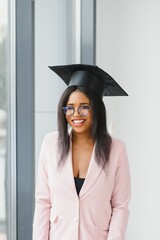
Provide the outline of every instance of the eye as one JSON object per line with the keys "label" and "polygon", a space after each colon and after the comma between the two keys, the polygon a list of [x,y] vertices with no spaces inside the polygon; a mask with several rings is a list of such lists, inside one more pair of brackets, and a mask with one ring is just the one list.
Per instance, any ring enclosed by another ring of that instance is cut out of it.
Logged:
{"label": "eye", "polygon": [[87,116],[91,108],[91,106],[87,105],[83,105],[79,107],[79,114],[82,116]]}
{"label": "eye", "polygon": [[72,106],[65,106],[63,107],[64,113],[68,116],[72,116],[74,113],[74,107]]}
{"label": "eye", "polygon": [[89,105],[85,105],[80,107],[83,109],[90,109],[90,106]]}
{"label": "eye", "polygon": [[67,110],[70,110],[74,108],[71,106],[65,106],[66,111]]}

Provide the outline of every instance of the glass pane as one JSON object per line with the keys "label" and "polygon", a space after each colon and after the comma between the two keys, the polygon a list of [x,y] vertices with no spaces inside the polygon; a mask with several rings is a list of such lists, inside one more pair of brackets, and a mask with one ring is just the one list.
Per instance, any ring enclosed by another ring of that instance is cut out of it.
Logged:
{"label": "glass pane", "polygon": [[7,66],[7,60],[6,62],[7,56],[7,17],[8,19],[7,12],[7,1],[5,0],[0,0],[0,240],[5,240],[7,239],[6,234],[6,210],[5,185],[5,181],[6,153],[6,147],[7,125],[7,82],[6,84],[7,78],[6,70]]}

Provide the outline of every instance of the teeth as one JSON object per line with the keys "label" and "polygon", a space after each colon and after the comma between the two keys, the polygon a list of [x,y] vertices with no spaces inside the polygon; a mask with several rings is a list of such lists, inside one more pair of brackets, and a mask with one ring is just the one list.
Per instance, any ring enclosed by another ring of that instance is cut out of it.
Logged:
{"label": "teeth", "polygon": [[74,120],[72,121],[76,124],[84,122],[84,120]]}

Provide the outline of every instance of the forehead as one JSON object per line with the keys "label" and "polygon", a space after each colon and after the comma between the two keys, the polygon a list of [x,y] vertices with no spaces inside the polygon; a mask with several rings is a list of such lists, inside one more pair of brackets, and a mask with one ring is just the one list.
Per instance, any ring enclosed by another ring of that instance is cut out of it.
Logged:
{"label": "forehead", "polygon": [[69,104],[75,104],[86,103],[90,104],[90,101],[87,96],[83,93],[79,91],[76,91],[72,93],[71,94],[68,100],[67,104],[71,103]]}

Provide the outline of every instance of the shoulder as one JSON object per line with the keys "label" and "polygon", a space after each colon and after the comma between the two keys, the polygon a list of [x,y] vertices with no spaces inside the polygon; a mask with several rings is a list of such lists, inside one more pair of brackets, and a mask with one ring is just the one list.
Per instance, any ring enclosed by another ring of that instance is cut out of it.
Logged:
{"label": "shoulder", "polygon": [[121,151],[125,150],[126,147],[124,141],[120,140],[121,139],[113,138],[112,136],[111,150],[111,151],[114,150]]}
{"label": "shoulder", "polygon": [[53,139],[58,138],[59,132],[57,131],[52,131],[54,132],[50,132],[45,135],[46,140],[47,139],[51,139],[49,140]]}
{"label": "shoulder", "polygon": [[128,158],[127,155],[125,143],[121,140],[114,138],[112,138],[112,141],[110,155],[110,159],[113,164],[115,163],[116,165],[123,162],[123,163],[127,161]]}
{"label": "shoulder", "polygon": [[50,143],[53,147],[53,144],[57,144],[58,139],[58,135],[59,135],[58,131],[54,131],[54,132],[47,133],[44,138],[43,143],[43,144],[48,145],[50,145]]}

